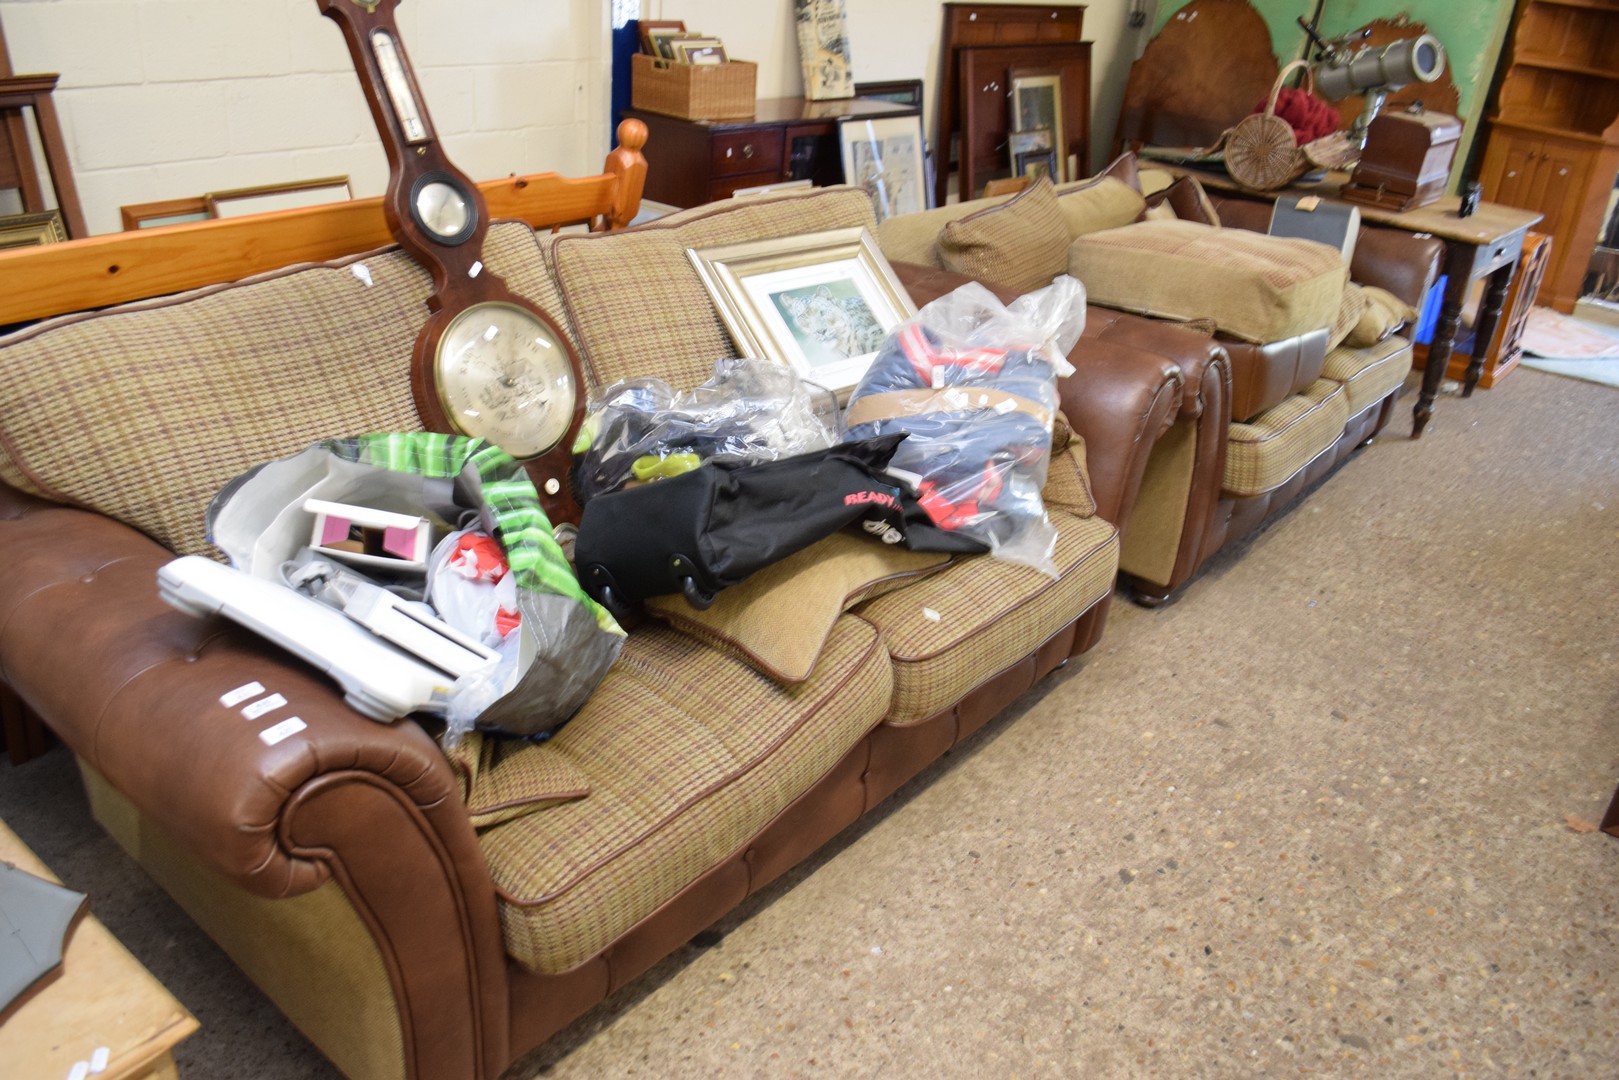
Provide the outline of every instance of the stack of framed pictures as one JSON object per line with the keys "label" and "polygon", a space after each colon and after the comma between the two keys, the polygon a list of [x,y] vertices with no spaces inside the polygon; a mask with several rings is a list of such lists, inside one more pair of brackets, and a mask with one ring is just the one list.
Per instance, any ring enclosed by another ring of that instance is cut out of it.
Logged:
{"label": "stack of framed pictures", "polygon": [[729,58],[722,40],[709,35],[688,32],[683,21],[662,21],[640,20],[638,26],[643,53],[674,62],[701,65],[716,65],[728,62]]}

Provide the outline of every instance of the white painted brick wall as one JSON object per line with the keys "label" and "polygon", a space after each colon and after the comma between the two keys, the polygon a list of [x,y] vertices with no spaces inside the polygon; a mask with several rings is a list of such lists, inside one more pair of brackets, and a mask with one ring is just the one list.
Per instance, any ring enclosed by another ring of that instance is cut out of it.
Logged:
{"label": "white painted brick wall", "polygon": [[[55,95],[80,196],[91,232],[116,231],[120,205],[201,195],[213,190],[347,173],[358,196],[381,194],[387,182],[386,162],[340,32],[309,0],[0,0],[0,18],[16,72],[58,72],[62,77]],[[401,35],[420,79],[437,131],[457,164],[478,179],[542,171],[576,174],[598,171],[608,147],[608,0],[404,0],[396,12]]]}

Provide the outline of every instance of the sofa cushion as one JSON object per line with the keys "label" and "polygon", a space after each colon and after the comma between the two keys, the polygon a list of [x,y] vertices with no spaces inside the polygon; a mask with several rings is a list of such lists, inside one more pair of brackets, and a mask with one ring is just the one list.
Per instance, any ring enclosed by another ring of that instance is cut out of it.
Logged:
{"label": "sofa cushion", "polygon": [[1230,423],[1223,489],[1227,494],[1242,497],[1261,494],[1281,486],[1323,452],[1333,446],[1349,420],[1348,395],[1341,383],[1322,377],[1305,390],[1259,415],[1250,423]]}
{"label": "sofa cushion", "polygon": [[1126,225],[1137,220],[1146,208],[1146,203],[1140,193],[1124,182],[1111,176],[1101,176],[1094,181],[1071,191],[1058,195],[1057,202],[1067,226],[1070,238]]}
{"label": "sofa cushion", "polygon": [[1049,464],[1046,483],[1041,494],[1045,507],[1062,509],[1078,517],[1089,517],[1097,511],[1086,467],[1085,442],[1074,434],[1064,449],[1054,451]]}
{"label": "sofa cushion", "polygon": [[[85,506],[123,521],[182,554],[207,554],[203,513],[224,483],[257,465],[295,452],[321,439],[378,431],[420,430],[410,388],[409,359],[425,316],[430,280],[406,253],[390,248],[320,265],[296,267],[179,296],[48,321],[0,341],[0,480],[47,498]],[[516,222],[492,225],[486,241],[486,261],[512,288],[564,322],[532,230]],[[353,267],[364,263],[365,280]]]}
{"label": "sofa cushion", "polygon": [[1417,318],[1417,312],[1414,308],[1387,290],[1376,286],[1362,286],[1363,308],[1355,324],[1345,336],[1344,343],[1354,347],[1366,347],[1375,345],[1391,335],[1403,325]]}
{"label": "sofa cushion", "polygon": [[1346,283],[1341,295],[1339,307],[1330,331],[1327,346],[1329,350],[1336,348],[1352,333],[1365,314],[1367,306],[1367,300],[1363,288],[1352,281]]}
{"label": "sofa cushion", "polygon": [[456,743],[445,747],[446,756],[462,788],[462,796],[474,829],[481,829],[564,802],[589,796],[591,784],[579,769],[561,755],[526,752],[532,748],[526,741],[496,738],[475,730],[467,733]]}
{"label": "sofa cushion", "polygon": [[1019,292],[1027,292],[1045,286],[1064,271],[1069,237],[1066,223],[1050,181],[1044,178],[1004,203],[980,211],[947,224],[938,239],[940,258],[946,269]]}
{"label": "sofa cushion", "polygon": [[1352,418],[1379,402],[1401,386],[1412,367],[1412,345],[1402,337],[1391,336],[1373,345],[1359,348],[1342,346],[1328,354],[1322,372],[1323,377],[1343,384],[1346,388],[1348,417]]}
{"label": "sofa cushion", "polygon": [[562,973],[594,956],[712,867],[729,857],[843,757],[881,719],[891,694],[890,666],[876,630],[853,615],[839,618],[811,678],[788,686],[778,685],[739,661],[664,625],[650,624],[633,631],[616,665],[586,705],[553,739],[532,751],[560,755],[589,779],[591,795],[489,829],[479,836],[499,896],[505,943],[510,956],[535,972]]}
{"label": "sofa cushion", "polygon": [[943,567],[951,557],[946,553],[912,551],[849,532],[838,532],[755,573],[739,585],[722,590],[708,609],[697,610],[679,595],[651,597],[645,605],[650,614],[743,660],[759,671],[780,682],[799,682],[810,675],[838,615],[850,606],[903,585],[922,574]]}
{"label": "sofa cushion", "polygon": [[550,256],[589,379],[598,388],[626,378],[658,377],[678,388],[692,387],[710,377],[715,361],[738,353],[704,284],[686,254],[686,250],[875,224],[870,196],[858,188],[840,187],[762,196],[700,207],[619,232],[564,234],[551,240]]}
{"label": "sofa cushion", "polygon": [[1219,229],[1179,220],[1142,222],[1075,238],[1069,250],[1069,272],[1084,282],[1090,302],[1108,307],[1177,319],[1213,317],[1221,331],[1254,343],[1274,341],[1332,325],[1348,273],[1338,250],[1312,241],[1267,236],[1239,229]]}
{"label": "sofa cushion", "polygon": [[874,235],[880,249],[890,262],[904,262],[943,268],[938,248],[939,235],[948,223],[1007,202],[1014,196],[1004,195],[954,203],[924,211],[890,217],[877,225]]}
{"label": "sofa cushion", "polygon": [[1054,560],[1061,575],[1056,579],[1026,567],[981,556],[960,560],[928,577],[853,609],[854,614],[878,627],[893,662],[893,694],[886,722],[902,726],[923,721],[952,705],[973,688],[1025,657],[1110,591],[1117,571],[1118,539],[1114,526],[1096,517],[1081,518],[1053,508],[1047,512],[1058,532]]}
{"label": "sofa cushion", "polygon": [[[962,201],[928,210],[885,219],[873,232],[880,249],[888,260],[944,268],[938,245],[939,235],[949,223],[1009,201],[1013,194]],[[1095,176],[1059,185],[1055,189],[1060,205],[1065,196],[1083,192],[1105,178],[1121,182],[1128,188],[1139,191],[1139,178],[1136,155],[1128,153],[1117,158]]]}
{"label": "sofa cushion", "polygon": [[1197,178],[1182,175],[1166,187],[1145,198],[1145,204],[1150,218],[1152,211],[1167,209],[1174,219],[1198,222],[1218,228],[1221,224],[1219,214]]}

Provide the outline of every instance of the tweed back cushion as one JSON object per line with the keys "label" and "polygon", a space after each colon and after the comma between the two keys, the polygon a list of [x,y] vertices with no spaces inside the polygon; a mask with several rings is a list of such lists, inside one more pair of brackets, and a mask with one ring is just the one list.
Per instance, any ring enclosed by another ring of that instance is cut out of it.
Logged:
{"label": "tweed back cushion", "polygon": [[[1056,186],[1055,191],[1073,235],[1097,229],[1116,227],[1135,220],[1142,211],[1137,163],[1134,153],[1122,155],[1093,177]],[[1010,201],[1015,196],[1007,195],[962,201],[920,212],[887,218],[873,231],[879,247],[889,260],[944,268],[938,242],[943,229],[952,222]]]}
{"label": "tweed back cushion", "polygon": [[954,203],[920,212],[888,217],[874,229],[874,236],[885,257],[894,262],[905,262],[943,268],[938,249],[939,234],[952,222],[1009,201],[1014,196],[1006,195]]}
{"label": "tweed back cushion", "polygon": [[1048,285],[1054,277],[1063,273],[1070,234],[1051,182],[1044,178],[1008,201],[946,224],[937,244],[944,268],[1021,293]]}
{"label": "tweed back cushion", "polygon": [[1347,344],[1353,347],[1367,347],[1380,343],[1403,325],[1416,319],[1417,313],[1413,307],[1389,291],[1376,286],[1362,286],[1361,291],[1364,301],[1364,307],[1358,320],[1345,339]]}
{"label": "tweed back cushion", "polygon": [[[409,357],[425,312],[430,280],[407,254],[393,247],[318,266],[300,266],[171,298],[44,322],[0,341],[0,480],[44,497],[100,511],[141,530],[180,554],[210,553],[203,528],[206,505],[226,482],[255,465],[300,451],[317,440],[377,430],[419,430],[409,383]],[[501,223],[489,230],[485,261],[515,289],[555,315],[560,309],[532,230],[518,223]],[[355,270],[362,263],[369,284]]]}
{"label": "tweed back cushion", "polygon": [[716,307],[686,253],[686,248],[703,248],[852,227],[872,228],[874,216],[869,196],[859,188],[839,187],[760,197],[701,207],[620,232],[560,235],[551,241],[550,256],[590,382],[598,388],[628,377],[659,377],[682,389],[709,378],[716,360],[738,355]]}
{"label": "tweed back cushion", "polygon": [[1130,224],[1140,218],[1146,207],[1146,202],[1140,193],[1126,183],[1111,176],[1101,176],[1093,181],[1065,193],[1059,190],[1057,200],[1070,238]]}
{"label": "tweed back cushion", "polygon": [[1263,343],[1280,340],[1334,325],[1349,270],[1337,249],[1308,240],[1272,237],[1235,228],[1215,229],[1194,221],[1148,221],[1075,238],[1069,250],[1068,270],[1085,284],[1089,301],[1102,306],[1175,319],[1213,318],[1220,330],[1244,340]]}

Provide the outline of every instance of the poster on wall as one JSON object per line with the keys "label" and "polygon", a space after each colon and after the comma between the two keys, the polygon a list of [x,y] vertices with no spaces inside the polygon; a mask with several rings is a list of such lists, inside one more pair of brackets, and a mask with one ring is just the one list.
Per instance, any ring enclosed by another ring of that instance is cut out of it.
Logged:
{"label": "poster on wall", "polygon": [[810,100],[846,99],[855,96],[850,57],[845,0],[794,0],[797,32],[804,83],[804,97]]}

